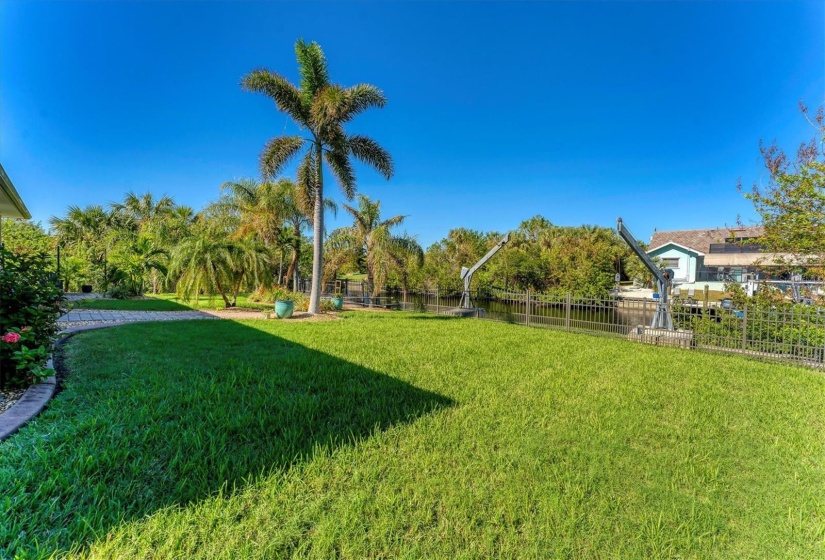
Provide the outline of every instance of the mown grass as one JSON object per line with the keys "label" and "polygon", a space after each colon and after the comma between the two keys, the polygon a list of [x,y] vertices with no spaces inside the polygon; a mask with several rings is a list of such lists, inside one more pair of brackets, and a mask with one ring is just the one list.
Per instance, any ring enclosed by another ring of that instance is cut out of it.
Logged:
{"label": "mown grass", "polygon": [[[175,293],[165,293],[161,294],[148,294],[142,299],[89,299],[72,302],[71,308],[76,309],[111,310],[140,311],[181,311],[197,309],[225,309],[225,304],[221,296],[199,296],[197,299],[193,298],[187,301],[180,298]],[[248,301],[248,294],[239,294],[236,304],[237,308],[262,309],[271,309],[273,304]]]}
{"label": "mown grass", "polygon": [[817,558],[825,556],[825,377],[798,368],[481,321],[389,313],[351,313],[342,320],[312,323],[207,321],[132,325],[82,334],[66,346],[67,364],[75,371],[56,400],[42,416],[0,447],[0,554],[41,557],[60,550],[93,557],[356,558]]}
{"label": "mown grass", "polygon": [[177,301],[155,298],[148,298],[146,299],[94,299],[80,300],[70,303],[69,308],[74,309],[103,310],[134,311],[186,311],[194,309],[190,306]]}

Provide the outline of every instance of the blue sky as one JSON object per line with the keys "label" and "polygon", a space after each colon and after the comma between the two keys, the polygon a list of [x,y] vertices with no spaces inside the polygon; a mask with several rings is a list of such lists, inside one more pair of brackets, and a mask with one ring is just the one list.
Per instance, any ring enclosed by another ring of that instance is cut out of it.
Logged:
{"label": "blue sky", "polygon": [[[365,113],[348,130],[371,135],[393,154],[397,174],[388,182],[371,170],[358,168],[359,191],[381,200],[384,215],[407,214],[406,228],[426,247],[455,227],[507,231],[537,213],[560,225],[596,224],[612,227],[620,214],[637,236],[647,240],[654,230],[702,228],[755,220],[750,203],[735,189],[739,176],[746,185],[765,179],[757,150],[760,137],[793,149],[814,132],[798,113],[798,100],[818,107],[825,95],[825,2],[619,2],[573,3],[419,2],[397,3],[41,2],[4,0],[0,5],[0,160],[37,221],[63,214],[68,204],[102,204],[121,199],[125,191],[164,193],[198,209],[217,197],[221,182],[258,174],[257,155],[269,137],[297,131],[266,97],[240,91],[239,81],[246,72],[263,66],[298,82],[293,46],[298,37],[319,42],[326,53],[333,80],[347,86],[363,81],[379,86],[390,100],[386,108]],[[348,225],[342,214],[328,226]]]}

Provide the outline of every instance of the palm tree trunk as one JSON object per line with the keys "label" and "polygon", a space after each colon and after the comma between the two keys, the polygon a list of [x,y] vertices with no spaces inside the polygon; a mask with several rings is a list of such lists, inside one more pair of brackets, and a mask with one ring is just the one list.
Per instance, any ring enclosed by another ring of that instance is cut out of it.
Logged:
{"label": "palm tree trunk", "polygon": [[[298,260],[298,255],[297,251],[293,250],[292,256],[285,275],[284,279],[284,283],[288,286],[290,281],[293,277]],[[297,291],[297,286],[295,286],[293,281],[293,291]]]}
{"label": "palm tree trunk", "polygon": [[[225,303],[225,307],[227,308],[231,307],[231,303],[227,296],[222,284],[216,274],[215,283],[217,288]],[[196,302],[199,297],[199,295],[196,295]]]}
{"label": "palm tree trunk", "polygon": [[312,277],[310,297],[308,312],[312,314],[317,314],[319,309],[321,286],[323,269],[322,265],[323,253],[323,201],[322,148],[321,143],[316,141],[315,145],[316,155],[316,182],[313,218],[313,233],[314,237],[313,244],[313,256]]}
{"label": "palm tree trunk", "polygon": [[281,285],[283,269],[283,260],[284,254],[283,249],[280,249],[279,254],[279,262],[277,276],[277,282],[276,282],[279,286]]}
{"label": "palm tree trunk", "polygon": [[300,236],[300,226],[296,225],[293,232],[294,236],[294,244],[292,248],[293,250],[290,263],[287,270],[285,278],[285,282],[287,285],[292,277],[293,279],[293,291],[298,291],[298,287],[296,282],[294,282],[294,276],[300,256],[300,245],[301,241]]}

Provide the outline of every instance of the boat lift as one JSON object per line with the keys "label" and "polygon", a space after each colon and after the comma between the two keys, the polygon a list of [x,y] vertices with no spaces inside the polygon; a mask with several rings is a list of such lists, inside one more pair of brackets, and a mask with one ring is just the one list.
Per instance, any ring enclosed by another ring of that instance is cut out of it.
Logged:
{"label": "boat lift", "polygon": [[617,221],[617,231],[619,235],[631,248],[634,252],[642,261],[656,279],[659,298],[656,310],[650,328],[653,329],[665,329],[669,331],[674,331],[672,316],[669,308],[667,304],[669,286],[674,274],[672,269],[660,270],[638,243],[636,239],[623,223],[620,216]]}
{"label": "boat lift", "polygon": [[792,275],[791,280],[791,294],[793,303],[798,304],[807,305],[809,306],[814,304],[813,299],[803,295],[801,289],[804,285],[802,275],[797,273]]}
{"label": "boat lift", "polygon": [[474,273],[499,251],[505,244],[509,242],[510,236],[509,231],[491,250],[474,265],[470,268],[462,267],[461,272],[461,277],[464,281],[464,290],[461,297],[459,307],[463,309],[473,309],[470,296],[470,286]]}

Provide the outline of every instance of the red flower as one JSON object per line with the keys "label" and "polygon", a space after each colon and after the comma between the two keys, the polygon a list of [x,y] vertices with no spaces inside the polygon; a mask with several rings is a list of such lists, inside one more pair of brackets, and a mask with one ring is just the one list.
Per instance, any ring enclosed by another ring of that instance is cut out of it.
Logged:
{"label": "red flower", "polygon": [[0,341],[1,340],[8,343],[15,343],[19,341],[21,337],[18,333],[10,332],[0,337]]}

